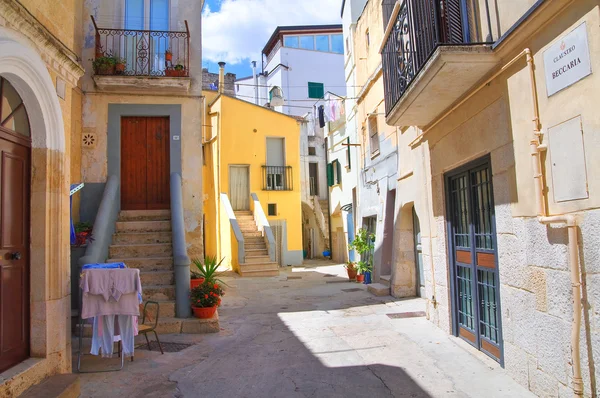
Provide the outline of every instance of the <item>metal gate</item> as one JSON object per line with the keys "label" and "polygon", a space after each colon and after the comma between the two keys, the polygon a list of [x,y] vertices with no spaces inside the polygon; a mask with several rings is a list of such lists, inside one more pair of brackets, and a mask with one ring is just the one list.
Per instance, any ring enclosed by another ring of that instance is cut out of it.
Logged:
{"label": "metal gate", "polygon": [[454,334],[461,337],[502,364],[502,338],[496,240],[493,195],[490,163],[487,159],[449,174],[446,179],[448,199],[448,229],[452,278],[453,318]]}

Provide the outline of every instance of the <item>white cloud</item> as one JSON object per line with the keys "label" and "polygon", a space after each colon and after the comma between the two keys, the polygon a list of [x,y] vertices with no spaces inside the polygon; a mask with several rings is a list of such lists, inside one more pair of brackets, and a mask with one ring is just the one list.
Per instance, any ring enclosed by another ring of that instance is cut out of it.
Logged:
{"label": "white cloud", "polygon": [[220,10],[216,12],[211,11],[207,4],[203,13],[202,25],[203,37],[203,59],[216,62],[223,61],[232,64],[238,64],[247,61],[257,60],[260,65],[260,54],[267,41],[277,26],[300,25],[337,24],[341,23],[340,13],[342,0],[222,0]]}

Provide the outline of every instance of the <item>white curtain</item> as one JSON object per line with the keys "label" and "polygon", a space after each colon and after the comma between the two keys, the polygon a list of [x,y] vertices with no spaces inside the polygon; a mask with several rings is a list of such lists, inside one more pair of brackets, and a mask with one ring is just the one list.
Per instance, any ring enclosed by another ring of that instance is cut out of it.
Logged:
{"label": "white curtain", "polygon": [[230,200],[234,211],[235,210],[249,210],[249,183],[248,168],[243,166],[232,166],[230,169]]}

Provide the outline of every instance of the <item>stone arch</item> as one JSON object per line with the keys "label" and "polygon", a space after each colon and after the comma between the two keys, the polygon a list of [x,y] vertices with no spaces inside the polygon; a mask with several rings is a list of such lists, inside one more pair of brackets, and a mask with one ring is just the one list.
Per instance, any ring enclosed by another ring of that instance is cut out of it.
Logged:
{"label": "stone arch", "polygon": [[29,41],[16,32],[5,28],[0,28],[0,75],[13,85],[21,97],[28,112],[32,143],[31,158],[30,223],[30,353],[31,357],[48,358],[54,365],[55,371],[64,372],[70,370],[70,352],[67,352],[70,320],[70,307],[68,286],[70,269],[68,262],[69,254],[69,236],[68,231],[69,213],[68,200],[69,184],[68,180],[69,160],[65,155],[65,134],[62,112],[52,79],[45,63]]}

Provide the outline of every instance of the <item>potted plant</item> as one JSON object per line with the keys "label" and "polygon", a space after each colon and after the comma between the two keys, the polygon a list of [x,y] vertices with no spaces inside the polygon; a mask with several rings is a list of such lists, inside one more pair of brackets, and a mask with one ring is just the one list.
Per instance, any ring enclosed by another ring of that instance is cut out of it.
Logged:
{"label": "potted plant", "polygon": [[174,66],[175,76],[178,77],[182,77],[186,76],[186,71],[185,67],[182,62],[178,60],[176,65]]}
{"label": "potted plant", "polygon": [[88,243],[88,241],[92,241],[94,239],[91,237],[92,233],[92,224],[85,222],[79,222],[74,225],[75,230],[76,242],[73,246],[80,247]]}
{"label": "potted plant", "polygon": [[116,58],[115,61],[115,70],[116,74],[120,74],[119,75],[124,73],[126,68],[126,59],[122,58]]}
{"label": "potted plant", "polygon": [[356,280],[357,276],[357,271],[355,263],[353,261],[349,261],[343,266],[346,268],[350,282]]}
{"label": "potted plant", "polygon": [[190,297],[195,318],[196,317],[202,319],[208,319],[214,316],[218,306],[221,304],[221,298],[225,293],[219,284],[208,281],[210,280],[205,280],[202,284],[191,290]]}
{"label": "potted plant", "polygon": [[[350,249],[359,253],[361,257],[361,261],[358,262],[356,267],[360,275],[356,278],[359,283],[363,279],[365,284],[371,283],[371,273],[373,269],[372,260],[372,253],[374,246],[375,235],[362,228],[358,232],[354,240],[350,245]],[[361,279],[360,276],[364,276]]]}
{"label": "potted plant", "polygon": [[205,256],[204,261],[197,258],[191,260],[197,269],[191,270],[191,287],[192,289],[198,286],[206,281],[213,283],[218,283],[226,285],[223,281],[218,278],[219,274],[218,270],[224,260],[224,258],[217,262],[217,256]]}
{"label": "potted plant", "polygon": [[168,48],[165,52],[165,60],[168,62],[172,62],[172,57],[173,55],[171,50],[169,49]]}
{"label": "potted plant", "polygon": [[104,54],[101,56],[96,58],[93,62],[93,68],[96,75],[113,75],[115,72],[115,68],[117,59],[109,54]]}

